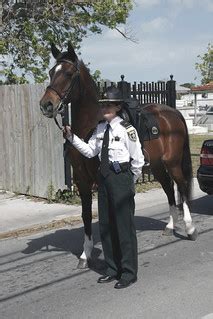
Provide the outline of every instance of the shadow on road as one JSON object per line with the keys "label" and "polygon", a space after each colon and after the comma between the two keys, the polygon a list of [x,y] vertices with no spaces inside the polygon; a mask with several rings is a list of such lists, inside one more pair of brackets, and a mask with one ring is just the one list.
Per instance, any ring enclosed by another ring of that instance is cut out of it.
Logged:
{"label": "shadow on road", "polygon": [[[27,243],[27,247],[21,252],[24,254],[31,254],[40,251],[56,251],[69,252],[79,258],[82,252],[84,236],[84,227],[78,227],[71,229],[61,229],[57,230],[53,233],[48,234],[41,237],[32,239]],[[156,219],[148,217],[139,216],[135,216],[135,222],[137,231],[164,231],[166,224],[166,222]],[[207,195],[196,199],[191,202],[192,208],[192,213],[197,214],[209,215],[213,215],[213,196]],[[92,228],[93,226],[93,237],[94,245],[100,244],[99,229],[98,222],[94,222]],[[94,247],[93,252],[92,259],[98,261],[101,253],[101,248]],[[174,232],[174,237],[184,240],[188,240],[187,236],[180,233]],[[161,217],[168,212],[164,212]]]}
{"label": "shadow on road", "polygon": [[192,212],[197,214],[212,215],[213,215],[213,195],[208,195],[201,197],[192,201]]}
{"label": "shadow on road", "polygon": [[[17,272],[18,268],[20,273],[25,270],[26,266],[29,267],[35,265],[36,261],[41,262],[45,261],[49,258],[61,258],[68,253],[71,253],[76,256],[79,257],[82,251],[84,235],[84,229],[81,225],[81,227],[62,229],[57,230],[46,235],[28,240],[27,247],[22,252],[22,256],[18,250],[18,258],[12,258],[10,253],[0,257],[9,256],[8,260],[3,260],[1,265],[5,267],[1,271],[2,274],[9,271],[14,270]],[[51,280],[47,279],[40,283],[33,284],[32,286],[23,286],[20,292],[13,289],[8,291],[8,295],[4,295],[0,298],[0,302],[10,301],[21,296],[27,296],[28,294],[41,289],[45,289],[56,284],[63,283],[74,278],[85,276],[85,281],[88,272],[92,270],[98,273],[102,273],[104,266],[103,258],[100,258],[101,250],[98,222],[96,220],[93,224],[93,237],[95,248],[94,247],[92,257],[93,263],[90,269],[74,271],[76,269],[72,269],[71,274],[66,275],[62,274],[59,278],[57,277]],[[167,240],[160,240],[161,233],[164,229],[166,225],[165,218],[169,218],[168,210],[165,210],[162,214],[155,214],[154,218],[138,216],[135,216],[136,230],[143,235],[146,231],[148,243],[146,247],[142,246],[140,251],[137,253],[140,255],[161,249],[170,245],[177,245],[182,240],[188,238],[179,234],[174,234],[176,238],[172,238]],[[192,201],[192,213],[200,215],[213,215],[213,196],[206,196]],[[208,227],[200,229],[199,234],[205,234],[213,231],[209,224]],[[155,240],[154,245],[150,245],[149,240],[154,234]],[[31,254],[37,254],[37,258],[31,258]],[[52,251],[57,253],[55,254],[47,254]],[[197,216],[198,220],[202,218]],[[143,240],[144,236],[140,238]],[[145,263],[143,266],[146,267]]]}
{"label": "shadow on road", "polygon": [[[31,254],[41,250],[50,251],[63,251],[70,252],[78,257],[79,257],[82,252],[83,243],[84,235],[84,230],[83,226],[78,228],[68,229],[62,229],[55,231],[55,232],[38,238],[32,239],[27,243],[28,247],[23,250],[22,253],[27,254]],[[155,230],[157,231],[165,229],[166,223],[152,218],[136,216],[135,219],[136,229],[139,231],[144,231]],[[94,222],[92,227],[93,229],[93,237],[94,245],[100,242],[99,229],[98,222]],[[98,258],[102,250],[95,248],[93,254],[94,254],[93,258]]]}

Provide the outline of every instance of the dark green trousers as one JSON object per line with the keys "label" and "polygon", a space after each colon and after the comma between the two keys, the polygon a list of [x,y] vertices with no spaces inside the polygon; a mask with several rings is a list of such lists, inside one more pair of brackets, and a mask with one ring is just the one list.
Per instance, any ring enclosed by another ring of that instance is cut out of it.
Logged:
{"label": "dark green trousers", "polygon": [[106,274],[112,276],[117,276],[129,280],[136,278],[138,269],[137,254],[137,244],[136,231],[134,221],[135,202],[134,200],[135,190],[132,173],[128,170],[117,174],[113,171],[105,178],[100,174],[99,176],[98,195],[99,223],[101,240],[106,264],[107,267]]}

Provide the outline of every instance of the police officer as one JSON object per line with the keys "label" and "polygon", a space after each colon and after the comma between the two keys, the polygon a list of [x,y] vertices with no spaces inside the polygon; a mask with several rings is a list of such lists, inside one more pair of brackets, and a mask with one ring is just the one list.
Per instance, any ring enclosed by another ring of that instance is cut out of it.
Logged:
{"label": "police officer", "polygon": [[70,127],[65,127],[65,136],[72,144],[77,149],[85,156],[89,158],[99,155],[100,165],[98,180],[98,199],[99,221],[100,234],[106,265],[106,273],[98,279],[98,283],[107,283],[117,279],[117,281],[114,287],[118,289],[125,288],[137,281],[137,271],[138,267],[137,256],[137,243],[136,232],[134,222],[134,212],[135,208],[134,195],[135,195],[134,184],[141,173],[142,167],[144,163],[144,158],[136,129],[118,115],[122,110],[122,101],[121,92],[116,87],[112,86],[105,91],[103,99],[99,100],[104,120],[98,124],[90,140],[86,143],[72,133]]}

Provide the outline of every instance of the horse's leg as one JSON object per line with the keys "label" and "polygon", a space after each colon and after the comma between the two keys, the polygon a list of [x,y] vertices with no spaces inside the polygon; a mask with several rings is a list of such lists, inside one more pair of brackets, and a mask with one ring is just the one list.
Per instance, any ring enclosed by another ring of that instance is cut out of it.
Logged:
{"label": "horse's leg", "polygon": [[177,166],[170,168],[170,172],[172,175],[176,183],[183,202],[183,212],[184,216],[183,219],[185,223],[186,231],[187,235],[190,240],[196,240],[198,233],[195,227],[192,222],[192,219],[189,206],[189,196],[187,188],[187,182],[184,177],[183,174],[182,169],[180,165],[177,165]]}
{"label": "horse's leg", "polygon": [[83,269],[88,267],[88,262],[91,258],[92,248],[93,250],[92,226],[92,188],[96,180],[97,170],[99,163],[98,157],[93,160],[89,159],[88,162],[77,152],[72,154],[71,158],[73,161],[72,166],[73,164],[74,176],[73,176],[80,195],[82,207],[82,218],[84,226],[84,238],[83,251],[80,257],[79,262],[77,268]]}
{"label": "horse's leg", "polygon": [[184,217],[183,219],[185,223],[186,231],[187,234],[189,239],[195,241],[197,239],[198,235],[198,233],[194,225],[193,225],[190,211],[188,203],[186,200],[185,201],[183,196],[183,207]]}
{"label": "horse's leg", "polygon": [[84,239],[84,243],[83,248],[84,248],[83,252],[80,257],[78,267],[79,268],[81,269],[88,268],[88,262],[91,258],[91,255],[93,247],[92,228],[92,193],[91,191],[87,193],[80,193],[81,200],[82,204],[82,217],[84,225],[84,233],[85,231]]}
{"label": "horse's leg", "polygon": [[84,227],[84,233],[85,231],[84,238],[83,251],[80,257],[79,262],[77,268],[81,269],[88,268],[88,260],[90,260],[93,247],[92,230],[92,192],[90,187],[85,188],[85,183],[82,187],[82,184],[77,183],[78,188],[80,195],[82,206],[82,216]]}
{"label": "horse's leg", "polygon": [[174,189],[174,183],[173,181],[167,172],[163,163],[156,163],[158,164],[152,166],[151,169],[154,176],[160,183],[163,189],[167,196],[169,205],[169,221],[165,228],[164,232],[163,234],[168,236],[169,235],[173,235],[173,232],[175,228],[175,226],[178,220],[178,215],[176,205]]}
{"label": "horse's leg", "polygon": [[84,238],[83,251],[79,259],[78,267],[76,268],[83,269],[88,267],[88,262],[91,258],[91,253],[93,248],[92,231],[92,225],[91,227],[92,219],[92,189],[93,181],[90,177],[87,170],[85,166],[84,159],[79,152],[71,147],[70,150],[70,156],[71,164],[73,168],[73,179],[77,187],[81,199],[82,213],[81,217],[83,221],[84,227]]}

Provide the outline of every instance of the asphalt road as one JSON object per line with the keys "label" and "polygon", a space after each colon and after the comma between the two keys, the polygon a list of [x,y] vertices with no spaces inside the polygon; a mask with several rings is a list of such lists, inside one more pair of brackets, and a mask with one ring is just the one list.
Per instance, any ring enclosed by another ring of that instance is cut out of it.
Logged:
{"label": "asphalt road", "polygon": [[213,196],[203,196],[193,201],[193,219],[200,235],[195,243],[186,239],[182,223],[181,221],[176,236],[171,237],[161,236],[168,217],[168,208],[166,202],[158,204],[153,197],[153,203],[145,210],[141,207],[137,210],[135,219],[137,228],[139,267],[138,282],[124,290],[113,289],[114,283],[104,284],[97,284],[97,279],[104,269],[103,259],[98,231],[98,221],[94,220],[93,227],[95,247],[93,254],[93,262],[90,270],[77,270],[77,256],[81,253],[83,229],[81,225],[74,228],[66,228],[23,238],[4,240],[0,240],[0,319],[31,319],[40,318],[49,319],[77,318],[109,319],[120,318],[131,319],[135,318],[152,319],[213,319]]}

